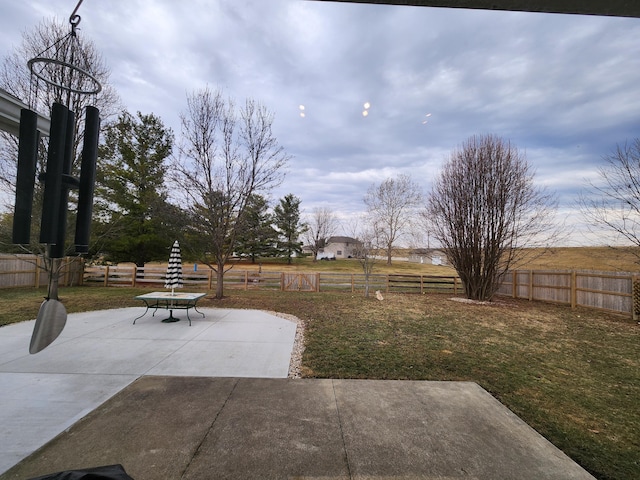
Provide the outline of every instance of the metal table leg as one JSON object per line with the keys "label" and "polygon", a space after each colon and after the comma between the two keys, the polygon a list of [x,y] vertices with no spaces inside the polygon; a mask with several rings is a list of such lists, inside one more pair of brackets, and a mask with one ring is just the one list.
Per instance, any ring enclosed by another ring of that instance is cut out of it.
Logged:
{"label": "metal table leg", "polygon": [[146,306],[145,312],[140,316],[136,317],[133,322],[134,326],[137,320],[137,319],[141,318],[144,316],[145,316],[149,309],[149,305],[147,301],[145,300],[143,300]]}

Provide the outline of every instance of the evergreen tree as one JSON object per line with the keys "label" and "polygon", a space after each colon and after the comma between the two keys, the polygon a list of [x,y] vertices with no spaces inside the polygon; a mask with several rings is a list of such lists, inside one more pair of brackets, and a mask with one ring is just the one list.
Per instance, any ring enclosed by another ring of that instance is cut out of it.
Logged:
{"label": "evergreen tree", "polygon": [[306,229],[306,225],[300,222],[300,199],[292,194],[288,194],[282,199],[280,199],[279,203],[274,210],[274,222],[279,235],[278,249],[281,255],[286,256],[288,264],[291,264],[293,255],[302,255],[302,243],[299,239]]}
{"label": "evergreen tree", "polygon": [[262,195],[252,195],[249,200],[241,222],[241,226],[237,238],[237,242],[236,253],[242,255],[248,255],[254,264],[257,258],[273,256],[278,252],[276,248],[278,236],[276,231],[273,227],[273,217],[268,210],[269,206],[267,201]]}
{"label": "evergreen tree", "polygon": [[94,230],[98,240],[96,244],[109,260],[116,262],[131,261],[142,267],[147,261],[164,259],[179,230],[171,225],[176,217],[176,208],[167,204],[167,190],[164,182],[168,167],[165,162],[171,153],[173,145],[173,132],[164,126],[159,117],[152,114],[144,115],[139,112],[135,117],[125,111],[119,115],[117,121],[107,126],[103,142],[99,149],[100,168],[97,173],[96,186],[96,210],[99,220]]}

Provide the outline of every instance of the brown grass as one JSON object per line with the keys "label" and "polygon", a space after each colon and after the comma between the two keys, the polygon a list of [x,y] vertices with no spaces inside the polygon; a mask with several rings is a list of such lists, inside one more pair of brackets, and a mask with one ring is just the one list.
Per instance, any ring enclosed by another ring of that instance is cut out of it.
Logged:
{"label": "brown grass", "polygon": [[[292,293],[276,291],[232,291],[223,300],[216,300],[208,295],[200,305],[204,307],[248,308],[282,312],[297,316],[306,322],[306,348],[303,358],[303,374],[308,377],[433,380],[464,380],[477,382],[528,423],[599,479],[640,479],[640,410],[636,407],[640,392],[640,327],[630,320],[596,311],[509,299],[481,305],[457,302],[444,295],[386,295],[383,301],[345,293]],[[141,305],[132,297],[146,290],[126,288],[77,287],[61,289],[61,299],[69,312]],[[0,304],[0,324],[34,318],[44,291],[33,289],[3,289],[3,300]]]}
{"label": "brown grass", "polygon": [[530,250],[525,261],[516,268],[539,270],[584,270],[605,271],[640,272],[640,249],[636,247],[556,247],[554,248]]}
{"label": "brown grass", "polygon": [[[640,272],[640,248],[634,247],[555,247],[544,249],[532,249],[527,251],[524,260],[516,265],[517,269],[536,270],[584,270],[636,272]],[[313,262],[311,258],[298,258],[290,266],[281,259],[265,259],[255,264],[248,261],[236,261],[229,264],[233,269],[255,271],[298,271],[303,272],[312,271],[361,273],[362,269],[357,259],[345,259],[333,261],[321,261]],[[407,273],[429,275],[441,275],[446,276],[455,274],[454,270],[447,266],[436,266],[429,264],[411,263],[399,260],[388,266],[385,260],[378,260],[375,265],[375,273]],[[397,255],[405,258],[408,254],[408,250],[398,250]],[[166,266],[166,262],[152,262],[149,266]],[[193,262],[185,262],[185,269],[193,269]],[[199,269],[206,268],[199,264]]]}
{"label": "brown grass", "polygon": [[[275,290],[265,291],[228,290],[225,299],[217,300],[208,295],[201,306],[262,309],[296,315],[306,322],[306,349],[303,359],[303,372],[307,377],[432,380],[467,380],[477,382],[528,423],[599,479],[640,479],[640,407],[640,325],[626,318],[597,311],[506,298],[484,305],[455,302],[445,295],[385,295],[384,302],[346,293],[288,293]],[[584,248],[549,250],[523,268],[535,268],[638,271],[632,251]],[[69,312],[140,305],[132,298],[144,289],[92,287],[61,289],[61,297]],[[34,318],[45,291],[32,289],[5,289],[0,304],[0,325]],[[356,261],[318,262],[317,266],[328,271],[358,271]],[[429,272],[430,266],[396,262],[393,273]],[[314,264],[307,260],[286,268],[308,271]],[[282,271],[283,264],[265,264],[261,267]]]}

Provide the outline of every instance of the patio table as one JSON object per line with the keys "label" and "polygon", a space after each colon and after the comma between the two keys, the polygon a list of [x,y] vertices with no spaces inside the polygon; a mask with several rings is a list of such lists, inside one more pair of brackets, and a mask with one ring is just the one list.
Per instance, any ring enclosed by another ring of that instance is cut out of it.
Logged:
{"label": "patio table", "polygon": [[197,310],[197,302],[207,294],[203,293],[189,293],[153,292],[137,296],[134,298],[144,302],[146,307],[145,312],[133,321],[134,326],[136,321],[146,315],[150,308],[155,309],[152,315],[153,317],[158,309],[170,310],[170,317],[161,321],[166,323],[179,321],[180,319],[173,316],[173,310],[185,310],[191,327],[191,319],[189,315],[189,309],[193,308],[197,312],[204,318],[206,316],[201,311]]}

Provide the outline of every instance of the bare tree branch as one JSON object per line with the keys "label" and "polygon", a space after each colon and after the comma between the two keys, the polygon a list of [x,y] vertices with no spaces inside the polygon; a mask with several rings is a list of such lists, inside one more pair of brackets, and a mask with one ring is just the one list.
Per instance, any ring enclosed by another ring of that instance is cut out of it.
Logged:
{"label": "bare tree branch", "polygon": [[390,178],[378,185],[371,185],[364,198],[368,211],[369,216],[375,224],[374,228],[378,233],[378,237],[387,254],[387,264],[391,266],[393,249],[400,237],[405,233],[410,224],[423,197],[420,187],[410,179],[409,175],[401,175],[394,179]]}
{"label": "bare tree branch", "polygon": [[365,297],[368,297],[370,293],[370,281],[375,267],[379,262],[378,252],[381,247],[381,241],[382,233],[375,221],[371,221],[369,218],[363,217],[354,221],[348,230],[350,236],[357,240],[354,256],[356,257],[362,268],[365,279]]}
{"label": "bare tree branch", "polygon": [[[640,248],[640,138],[636,138],[631,144],[618,145],[615,150],[604,158],[606,165],[599,169],[599,185],[591,182],[579,200],[580,209],[588,224],[592,226],[592,231],[614,233],[616,242],[622,240]],[[635,251],[636,255],[640,264],[640,251]]]}
{"label": "bare tree branch", "polygon": [[317,261],[318,252],[325,247],[327,239],[335,234],[337,227],[337,218],[331,210],[325,207],[318,207],[313,210],[312,214],[307,220],[306,224],[307,228],[303,234],[304,242],[311,250],[313,254],[313,262]]}
{"label": "bare tree branch", "polygon": [[187,96],[187,111],[181,116],[183,140],[180,150],[181,154],[176,163],[176,181],[181,187],[191,219],[190,246],[203,263],[215,270],[217,274],[216,298],[222,298],[225,265],[233,253],[238,233],[243,224],[242,219],[252,195],[267,192],[281,183],[284,177],[283,169],[290,158],[279,145],[271,130],[273,115],[264,107],[252,100],[247,100],[244,107],[237,111],[233,100],[224,100],[220,91],[213,91],[207,87]]}
{"label": "bare tree branch", "polygon": [[556,204],[555,197],[534,186],[534,175],[523,154],[508,142],[491,135],[472,137],[451,154],[434,186],[428,201],[425,213],[431,226],[431,233],[445,249],[451,263],[460,277],[469,298],[481,300],[490,300],[499,286],[500,280],[517,259],[525,247],[533,247],[545,242],[557,235],[557,230],[551,222]]}

